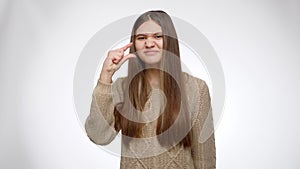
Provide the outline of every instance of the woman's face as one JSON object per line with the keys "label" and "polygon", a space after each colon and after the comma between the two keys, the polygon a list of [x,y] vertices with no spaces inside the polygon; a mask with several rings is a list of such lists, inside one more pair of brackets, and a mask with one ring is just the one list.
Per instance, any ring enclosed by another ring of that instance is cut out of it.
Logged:
{"label": "woman's face", "polygon": [[157,67],[159,64],[162,58],[163,44],[163,38],[161,26],[158,25],[158,24],[151,20],[145,22],[136,30],[135,47],[137,52],[140,58],[145,64],[146,66]]}

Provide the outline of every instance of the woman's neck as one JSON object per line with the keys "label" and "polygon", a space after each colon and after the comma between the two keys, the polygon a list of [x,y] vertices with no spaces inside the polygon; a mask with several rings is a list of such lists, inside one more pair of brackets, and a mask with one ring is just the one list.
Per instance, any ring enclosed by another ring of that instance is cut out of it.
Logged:
{"label": "woman's neck", "polygon": [[160,86],[160,70],[158,69],[147,69],[145,73],[147,81],[150,83],[151,87],[155,88],[159,88]]}

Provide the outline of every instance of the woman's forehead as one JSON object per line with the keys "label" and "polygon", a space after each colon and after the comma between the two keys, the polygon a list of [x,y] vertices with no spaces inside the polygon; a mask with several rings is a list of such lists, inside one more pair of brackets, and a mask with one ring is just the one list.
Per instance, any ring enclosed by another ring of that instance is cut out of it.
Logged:
{"label": "woman's forehead", "polygon": [[160,25],[159,25],[155,22],[151,20],[150,20],[148,21],[147,21],[140,25],[136,31],[136,34],[153,34],[157,33],[162,32],[162,29]]}

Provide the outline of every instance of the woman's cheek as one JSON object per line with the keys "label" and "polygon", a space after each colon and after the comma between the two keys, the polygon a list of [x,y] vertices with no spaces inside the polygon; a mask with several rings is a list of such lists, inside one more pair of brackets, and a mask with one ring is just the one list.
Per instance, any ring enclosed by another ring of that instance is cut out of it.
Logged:
{"label": "woman's cheek", "polygon": [[135,47],[137,51],[141,50],[143,47],[143,46],[140,42],[136,42]]}

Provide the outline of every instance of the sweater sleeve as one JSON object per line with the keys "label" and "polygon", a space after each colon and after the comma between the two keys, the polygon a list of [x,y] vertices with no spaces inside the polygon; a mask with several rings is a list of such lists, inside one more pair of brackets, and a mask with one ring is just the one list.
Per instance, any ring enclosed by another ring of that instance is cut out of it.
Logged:
{"label": "sweater sleeve", "polygon": [[[90,108],[90,113],[86,120],[85,125],[85,129],[90,140],[94,142],[95,144],[104,145],[111,143],[118,133],[120,131],[116,131],[114,127],[115,123],[114,110],[116,94],[117,96],[116,92],[113,92],[113,84],[105,83],[98,80],[98,82],[96,86],[93,91],[92,98],[92,100]],[[120,80],[116,79],[118,80],[114,83],[118,83],[115,85],[118,85]]]}
{"label": "sweater sleeve", "polygon": [[196,118],[194,121],[192,130],[193,136],[192,147],[192,151],[191,151],[194,163],[195,169],[216,169],[216,151],[215,146],[214,129],[212,113],[211,108],[211,103],[209,91],[208,87],[204,81],[198,79],[198,86],[200,95],[197,100],[199,107],[197,110]]}

